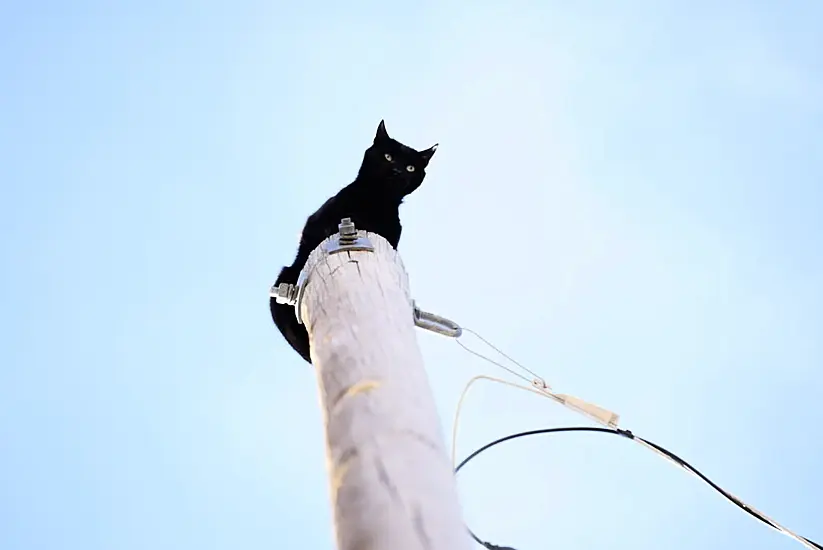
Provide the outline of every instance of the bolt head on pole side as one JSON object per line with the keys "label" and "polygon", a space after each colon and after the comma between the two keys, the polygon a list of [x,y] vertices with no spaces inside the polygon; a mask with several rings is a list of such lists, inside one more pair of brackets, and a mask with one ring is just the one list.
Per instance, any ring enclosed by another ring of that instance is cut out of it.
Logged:
{"label": "bolt head on pole side", "polygon": [[270,291],[270,296],[274,298],[278,304],[283,304],[294,305],[296,301],[296,290],[294,284],[285,283],[281,283],[278,285],[273,285]]}

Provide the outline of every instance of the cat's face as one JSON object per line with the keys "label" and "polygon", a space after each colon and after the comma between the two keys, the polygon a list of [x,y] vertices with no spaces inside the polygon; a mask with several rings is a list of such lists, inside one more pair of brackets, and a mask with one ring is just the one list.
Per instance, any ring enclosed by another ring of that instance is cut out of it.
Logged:
{"label": "cat's face", "polygon": [[417,151],[391,138],[386,131],[384,121],[380,121],[372,146],[366,150],[360,171],[361,175],[391,185],[397,185],[397,191],[403,196],[408,195],[420,186],[425,176],[425,170],[438,145],[423,151]]}

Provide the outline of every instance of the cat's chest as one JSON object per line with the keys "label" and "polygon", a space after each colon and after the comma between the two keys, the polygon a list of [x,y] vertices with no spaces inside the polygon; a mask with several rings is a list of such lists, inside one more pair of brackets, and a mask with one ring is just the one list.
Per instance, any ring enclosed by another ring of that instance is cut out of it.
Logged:
{"label": "cat's chest", "polygon": [[399,239],[401,228],[399,217],[399,204],[392,197],[381,191],[380,187],[370,186],[371,187],[353,185],[343,189],[334,197],[328,200],[310,219],[308,225],[312,226],[313,233],[322,235],[323,239],[337,233],[339,224],[343,218],[350,218],[357,229],[379,234],[395,246]]}
{"label": "cat's chest", "polygon": [[331,230],[330,234],[335,234],[338,230],[338,225],[341,218],[350,218],[357,229],[366,231],[376,233],[393,243],[399,238],[401,227],[397,208],[391,209],[367,208],[353,208],[342,211]]}

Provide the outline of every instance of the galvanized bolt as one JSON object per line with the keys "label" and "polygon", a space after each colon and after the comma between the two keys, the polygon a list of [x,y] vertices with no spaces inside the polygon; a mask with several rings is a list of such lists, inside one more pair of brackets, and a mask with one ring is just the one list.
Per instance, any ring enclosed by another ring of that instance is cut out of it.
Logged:
{"label": "galvanized bolt", "polygon": [[367,235],[361,235],[365,231],[358,231],[351,219],[352,218],[343,218],[338,226],[338,233],[331,236],[325,245],[326,253],[330,255],[345,251],[374,251],[374,247],[370,241]]}
{"label": "galvanized bolt", "polygon": [[341,244],[353,244],[357,240],[358,234],[356,227],[350,218],[343,218],[339,226],[339,240]]}
{"label": "galvanized bolt", "polygon": [[270,296],[274,298],[278,304],[294,305],[296,301],[297,288],[293,284],[285,283],[281,283],[276,286],[273,285],[270,291]]}
{"label": "galvanized bolt", "polygon": [[341,235],[356,235],[357,232],[355,226],[350,218],[343,218],[339,226],[339,231]]}

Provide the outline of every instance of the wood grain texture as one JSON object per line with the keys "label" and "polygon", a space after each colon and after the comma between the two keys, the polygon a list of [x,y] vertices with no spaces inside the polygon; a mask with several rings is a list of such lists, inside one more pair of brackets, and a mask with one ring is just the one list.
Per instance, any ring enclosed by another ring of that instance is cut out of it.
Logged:
{"label": "wood grain texture", "polygon": [[305,267],[311,275],[307,283],[301,309],[310,337],[312,360],[317,372],[321,405],[324,413],[331,497],[338,550],[467,550],[473,545],[463,522],[456,487],[433,397],[417,342],[407,275],[398,253],[381,236],[369,233],[375,252],[342,252],[326,257],[323,244],[313,252]]}

